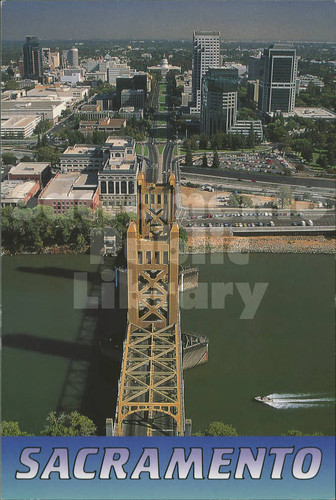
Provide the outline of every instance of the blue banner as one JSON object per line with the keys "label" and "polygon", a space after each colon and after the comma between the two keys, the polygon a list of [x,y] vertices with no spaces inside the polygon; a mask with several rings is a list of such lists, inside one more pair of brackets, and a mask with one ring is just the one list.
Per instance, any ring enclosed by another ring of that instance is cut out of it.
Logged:
{"label": "blue banner", "polygon": [[2,484],[1,495],[2,500],[50,499],[61,500],[79,499],[158,500],[227,500],[256,500],[307,499],[326,500],[335,498],[335,437],[212,437],[158,438],[80,437],[76,438],[54,437],[3,437],[1,441]]}

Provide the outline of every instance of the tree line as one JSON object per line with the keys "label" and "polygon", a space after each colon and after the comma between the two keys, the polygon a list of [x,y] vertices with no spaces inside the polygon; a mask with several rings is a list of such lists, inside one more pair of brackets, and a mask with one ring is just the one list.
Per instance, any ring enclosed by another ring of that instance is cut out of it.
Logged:
{"label": "tree line", "polygon": [[12,254],[16,254],[24,252],[42,252],[45,247],[60,246],[66,246],[71,251],[82,253],[87,250],[93,230],[101,230],[106,226],[112,227],[124,236],[133,214],[121,212],[114,216],[107,215],[101,208],[94,213],[91,209],[81,206],[70,209],[64,214],[54,214],[52,208],[47,206],[38,206],[32,209],[24,207],[2,207],[2,248]]}
{"label": "tree line", "polygon": [[[94,436],[97,432],[97,428],[92,420],[76,411],[72,411],[71,413],[62,413],[57,415],[56,412],[51,412],[47,415],[44,427],[40,433],[41,436]],[[19,422],[15,421],[1,421],[0,430],[0,436],[31,436],[31,434],[21,429]]]}

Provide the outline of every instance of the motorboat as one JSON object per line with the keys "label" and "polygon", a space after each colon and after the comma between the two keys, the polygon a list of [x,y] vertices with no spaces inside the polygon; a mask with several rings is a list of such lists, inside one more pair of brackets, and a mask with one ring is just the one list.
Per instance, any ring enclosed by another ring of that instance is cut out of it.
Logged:
{"label": "motorboat", "polygon": [[273,402],[273,399],[271,397],[267,396],[258,396],[254,398],[256,401],[261,402]]}

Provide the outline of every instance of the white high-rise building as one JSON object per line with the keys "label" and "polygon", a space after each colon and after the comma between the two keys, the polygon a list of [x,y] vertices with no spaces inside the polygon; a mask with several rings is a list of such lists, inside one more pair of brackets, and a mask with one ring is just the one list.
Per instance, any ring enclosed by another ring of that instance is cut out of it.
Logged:
{"label": "white high-rise building", "polygon": [[78,50],[74,45],[68,52],[67,56],[69,64],[72,67],[78,67],[79,63]]}
{"label": "white high-rise building", "polygon": [[115,86],[116,84],[116,79],[119,77],[130,77],[132,72],[131,68],[126,64],[128,63],[110,63],[108,70],[108,83],[111,85]]}
{"label": "white high-rise building", "polygon": [[194,31],[193,36],[193,50],[192,73],[192,82],[194,113],[200,113],[201,107],[201,95],[202,79],[209,68],[216,68],[220,67],[220,31]]}

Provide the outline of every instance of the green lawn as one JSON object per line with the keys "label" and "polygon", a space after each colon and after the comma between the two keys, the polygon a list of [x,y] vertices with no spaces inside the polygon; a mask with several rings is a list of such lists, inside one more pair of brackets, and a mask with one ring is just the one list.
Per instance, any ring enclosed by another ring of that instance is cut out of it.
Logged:
{"label": "green lawn", "polygon": [[158,122],[157,120],[157,124],[160,126],[166,126],[167,124],[167,122],[163,120],[159,120]]}
{"label": "green lawn", "polygon": [[159,144],[161,145],[158,145],[159,152],[161,155],[163,151],[165,147],[165,145],[164,144]]}
{"label": "green lawn", "polygon": [[164,104],[160,104],[159,107],[159,111],[166,111],[167,109],[167,108]]}
{"label": "green lawn", "polygon": [[159,103],[165,103],[166,99],[166,97],[161,95],[159,97]]}
{"label": "green lawn", "polygon": [[[136,154],[138,155],[142,155],[142,145],[140,144],[136,144]],[[143,152],[144,150],[144,156],[148,156],[148,147],[145,143],[144,147]]]}

